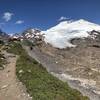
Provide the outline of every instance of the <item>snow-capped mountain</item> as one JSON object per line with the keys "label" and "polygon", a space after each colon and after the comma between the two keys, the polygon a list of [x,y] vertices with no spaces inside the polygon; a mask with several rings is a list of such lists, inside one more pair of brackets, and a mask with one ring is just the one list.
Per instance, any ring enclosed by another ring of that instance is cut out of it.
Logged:
{"label": "snow-capped mountain", "polygon": [[92,35],[94,34],[90,35],[89,33],[94,30],[99,31],[100,31],[100,26],[96,24],[92,23],[82,19],[81,19],[77,21],[68,22],[70,21],[65,21],[61,22],[57,25],[45,31],[42,31],[42,33],[45,33],[45,37],[44,41],[47,43],[49,43],[53,46],[59,48],[74,47],[76,46],[72,44],[70,42],[71,39],[78,38],[85,38],[89,37],[92,38],[96,37],[96,34]]}
{"label": "snow-capped mountain", "polygon": [[41,32],[39,29],[29,29],[25,31],[24,31],[22,35],[26,38],[28,39],[35,38],[37,37],[37,39],[39,34],[40,36]]}
{"label": "snow-capped mountain", "polygon": [[30,41],[35,45],[40,44],[42,44],[44,40],[44,34],[40,31],[42,30],[36,29],[29,29],[25,31],[22,33],[23,40],[24,39],[26,39]]}
{"label": "snow-capped mountain", "polygon": [[54,47],[59,48],[74,47],[76,47],[76,45],[75,45],[70,42],[72,39],[79,38],[83,39],[88,38],[90,38],[95,39],[99,33],[100,31],[100,25],[92,23],[82,19],[75,21],[65,21],[61,22],[57,25],[46,30],[47,31],[42,31],[38,29],[29,29],[25,31],[24,31],[22,35],[27,39],[30,39],[32,42],[32,39],[35,39],[33,38],[37,39],[41,38],[43,35],[43,41],[45,41],[45,42],[50,44]]}

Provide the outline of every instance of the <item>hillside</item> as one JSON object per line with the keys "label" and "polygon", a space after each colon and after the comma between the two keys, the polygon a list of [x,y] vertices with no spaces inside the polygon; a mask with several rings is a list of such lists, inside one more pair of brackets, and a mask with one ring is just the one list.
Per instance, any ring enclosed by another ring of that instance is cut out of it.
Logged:
{"label": "hillside", "polygon": [[[76,88],[82,92],[83,89],[80,88],[83,88],[90,92],[88,93],[89,94],[85,93],[89,96],[93,95],[95,97],[91,97],[91,100],[99,100],[100,98],[100,81],[99,83],[100,77],[99,79],[100,73],[99,63],[100,57],[100,26],[96,24],[83,20],[77,20],[79,21],[69,22],[65,21],[51,28],[46,31],[42,31],[38,33],[39,32],[35,33],[34,32],[33,30],[33,35],[35,34],[37,37],[39,33],[43,37],[40,44],[37,46],[33,47],[33,53],[37,53],[35,55],[36,57],[37,55],[40,62],[43,59],[46,61],[42,63],[45,65],[44,63],[46,62],[50,63],[50,66],[46,68],[52,73],[53,71],[55,75],[56,76],[61,77],[68,81],[69,80],[77,84]],[[29,41],[34,40],[34,36],[32,37],[31,38],[32,33],[31,31],[31,35],[28,33],[25,37],[29,40]],[[54,63],[56,63],[58,67],[59,68],[55,68],[53,64]],[[31,36],[29,37],[27,38],[27,35],[29,35]],[[33,44],[36,42],[32,41]],[[55,73],[55,69],[56,71],[58,73]],[[40,52],[38,55],[38,51]],[[37,39],[36,39],[37,41],[39,40]],[[52,60],[52,61],[50,60],[51,58]],[[42,59],[41,57],[42,55]]]}
{"label": "hillside", "polygon": [[32,98],[32,100],[89,100],[89,98],[85,96],[81,96],[83,95],[78,91],[74,89],[70,88],[66,82],[63,82],[58,79],[46,71],[46,69],[39,63],[34,59],[32,59],[22,47],[20,43],[19,42],[15,43],[11,42],[13,43],[10,43],[10,47],[7,51],[11,53],[13,53],[19,56],[19,59],[17,60],[16,67],[16,74],[19,80],[26,86],[27,90],[27,91],[30,95]]}

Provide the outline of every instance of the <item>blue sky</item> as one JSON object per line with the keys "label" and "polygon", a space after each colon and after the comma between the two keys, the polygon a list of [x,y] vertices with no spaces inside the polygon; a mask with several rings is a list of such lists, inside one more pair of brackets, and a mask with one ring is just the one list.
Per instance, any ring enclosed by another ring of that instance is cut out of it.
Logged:
{"label": "blue sky", "polygon": [[66,20],[72,19],[76,20],[80,19],[84,19],[95,23],[100,24],[100,0],[0,0],[0,27],[6,32],[10,33],[21,32],[26,29],[29,28],[38,28],[44,30],[45,30],[59,23],[60,18],[63,19],[68,19]]}

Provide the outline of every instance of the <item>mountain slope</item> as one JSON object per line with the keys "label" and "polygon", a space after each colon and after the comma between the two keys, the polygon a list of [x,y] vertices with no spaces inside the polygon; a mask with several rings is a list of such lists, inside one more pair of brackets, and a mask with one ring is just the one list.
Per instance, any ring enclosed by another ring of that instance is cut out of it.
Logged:
{"label": "mountain slope", "polygon": [[55,26],[51,28],[46,31],[42,31],[42,33],[45,33],[45,39],[44,39],[46,43],[49,43],[53,46],[59,48],[74,47],[76,46],[71,43],[70,42],[71,39],[78,38],[85,38],[90,37],[94,38],[88,33],[94,30],[99,31],[100,31],[100,26],[96,24],[86,21],[82,19],[79,19],[81,20],[71,22],[65,21],[62,22]]}
{"label": "mountain slope", "polygon": [[40,34],[41,34],[41,31],[38,29],[27,29],[29,30],[25,30],[22,34],[24,37],[28,39],[29,38],[30,39],[35,37]]}

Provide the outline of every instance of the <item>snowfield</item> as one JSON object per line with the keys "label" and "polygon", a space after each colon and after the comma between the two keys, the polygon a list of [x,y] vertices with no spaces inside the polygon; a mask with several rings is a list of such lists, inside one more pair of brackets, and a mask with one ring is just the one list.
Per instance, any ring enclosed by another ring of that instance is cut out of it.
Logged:
{"label": "snowfield", "polygon": [[65,21],[61,22],[57,25],[45,31],[43,31],[41,32],[45,34],[45,39],[43,40],[47,43],[49,43],[53,46],[59,48],[73,47],[77,46],[70,43],[71,38],[72,39],[77,38],[82,38],[91,37],[89,33],[90,32],[94,30],[99,31],[100,31],[100,25],[95,24],[84,20],[82,19],[81,19],[77,21],[70,21],[72,22],[68,21]]}

